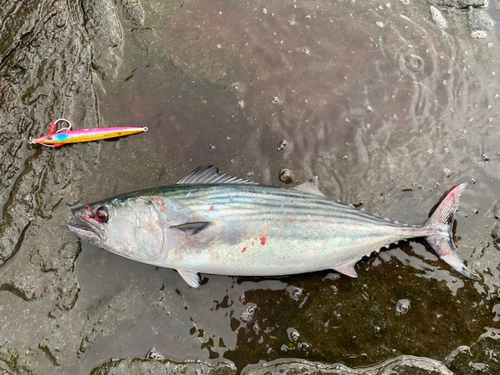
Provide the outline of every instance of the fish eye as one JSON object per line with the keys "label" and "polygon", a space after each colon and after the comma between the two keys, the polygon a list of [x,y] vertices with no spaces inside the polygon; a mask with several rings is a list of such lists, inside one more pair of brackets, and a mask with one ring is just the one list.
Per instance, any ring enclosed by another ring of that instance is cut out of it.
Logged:
{"label": "fish eye", "polygon": [[100,206],[96,211],[95,216],[99,222],[104,223],[105,223],[108,221],[109,217],[107,208],[104,206]]}

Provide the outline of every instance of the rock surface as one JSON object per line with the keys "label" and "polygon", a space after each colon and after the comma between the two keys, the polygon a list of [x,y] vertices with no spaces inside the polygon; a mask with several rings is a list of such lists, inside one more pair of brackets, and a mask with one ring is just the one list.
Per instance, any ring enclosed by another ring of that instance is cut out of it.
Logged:
{"label": "rock surface", "polygon": [[233,365],[225,363],[219,363],[214,365],[210,365],[203,363],[179,363],[168,361],[160,361],[141,359],[132,359],[130,360],[119,360],[111,362],[93,370],[90,375],[115,375],[138,374],[173,374],[196,375],[237,375],[236,369]]}
{"label": "rock surface", "polygon": [[[319,3],[315,1],[245,3],[218,1],[83,0],[79,2],[6,0],[0,12],[0,371],[7,374],[82,373],[107,374],[159,373],[214,374],[394,374],[498,374],[500,303],[499,150],[500,118],[499,47],[491,14],[497,9],[483,1],[450,0]],[[350,280],[328,272],[269,279],[204,275],[201,289],[189,289],[175,272],[134,263],[79,242],[66,228],[72,206],[141,188],[172,183],[197,166],[208,162],[217,163],[226,172],[274,185],[302,182],[317,174],[326,193],[361,208],[414,223],[426,221],[426,214],[447,189],[460,182],[470,181],[458,215],[457,244],[468,265],[481,276],[477,283],[458,277],[420,243],[401,244],[359,263],[360,279]],[[60,117],[71,119],[74,128],[139,125],[151,128],[144,136],[51,149],[29,144],[27,139],[47,134],[50,122]],[[152,345],[159,348],[151,359],[125,359],[109,362],[111,358],[141,357]],[[397,301],[408,301],[402,311]]]}

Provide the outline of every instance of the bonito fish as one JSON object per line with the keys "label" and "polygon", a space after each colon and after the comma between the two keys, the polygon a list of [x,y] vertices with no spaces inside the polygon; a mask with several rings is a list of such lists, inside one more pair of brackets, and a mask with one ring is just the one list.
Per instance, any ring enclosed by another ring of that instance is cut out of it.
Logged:
{"label": "bonito fish", "polygon": [[383,247],[401,240],[423,237],[441,258],[462,275],[475,279],[460,258],[452,239],[452,226],[460,195],[466,184],[458,185],[446,196],[429,220],[422,226],[415,227],[389,222],[328,198],[318,190],[317,177],[292,189],[259,185],[249,181],[219,173],[212,164],[198,168],[174,185],[135,192],[73,209],[74,220],[68,226],[78,237],[104,249],[139,262],[176,269],[185,281],[192,287],[199,287],[199,272],[212,274],[250,276],[271,276],[295,274],[331,269],[351,277],[357,277],[354,265],[362,258]]}

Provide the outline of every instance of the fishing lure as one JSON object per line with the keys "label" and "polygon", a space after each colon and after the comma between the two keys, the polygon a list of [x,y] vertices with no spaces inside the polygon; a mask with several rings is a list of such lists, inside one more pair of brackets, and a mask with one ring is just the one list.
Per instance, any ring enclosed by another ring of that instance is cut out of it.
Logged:
{"label": "fishing lure", "polygon": [[[60,147],[66,144],[73,143],[87,142],[131,135],[144,132],[149,129],[146,127],[124,127],[104,128],[100,128],[76,130],[71,131],[71,123],[65,119],[57,119],[51,126],[48,135],[33,139],[30,138],[29,143],[34,144],[40,144],[49,147]],[[59,122],[66,122],[69,126],[55,131]]]}

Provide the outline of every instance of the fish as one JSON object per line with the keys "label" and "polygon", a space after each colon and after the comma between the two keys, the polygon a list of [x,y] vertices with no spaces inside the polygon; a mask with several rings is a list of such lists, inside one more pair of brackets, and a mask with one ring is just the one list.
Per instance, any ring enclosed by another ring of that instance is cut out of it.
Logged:
{"label": "fish", "polygon": [[258,185],[251,181],[219,173],[219,169],[211,163],[198,168],[173,185],[138,191],[74,208],[68,227],[79,238],[108,251],[139,262],[175,269],[192,288],[200,287],[199,273],[242,276],[276,276],[298,274],[330,269],[351,277],[358,277],[354,265],[362,258],[380,250],[384,247],[402,240],[424,238],[437,255],[466,278],[477,279],[460,258],[452,238],[452,227],[461,194],[467,184],[460,184],[449,192],[425,224],[417,226],[410,226],[388,221],[328,198],[319,190],[317,177],[291,188]]}
{"label": "fish", "polygon": [[[68,130],[71,128],[71,124],[68,120],[62,119],[58,119],[52,124],[48,135],[28,140],[30,144],[40,144],[46,146],[55,148],[60,147],[66,144],[75,143],[86,142],[119,137],[140,133],[147,131],[148,127],[121,127],[101,128],[97,128],[77,130]],[[58,122],[63,122],[63,121],[68,123],[70,127],[56,131],[54,130]]]}

